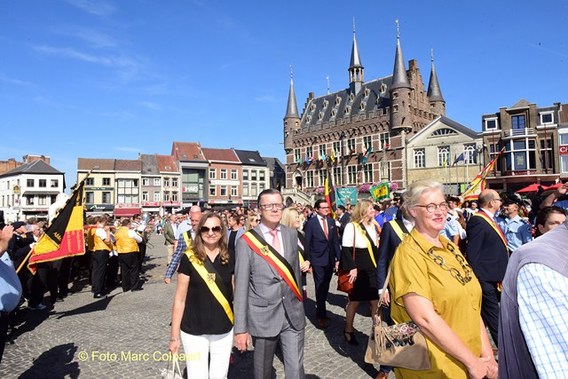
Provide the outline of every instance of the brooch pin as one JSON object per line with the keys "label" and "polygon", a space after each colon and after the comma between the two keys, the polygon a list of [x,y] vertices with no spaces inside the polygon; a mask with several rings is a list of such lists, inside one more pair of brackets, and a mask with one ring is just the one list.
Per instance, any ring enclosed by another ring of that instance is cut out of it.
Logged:
{"label": "brooch pin", "polygon": [[210,282],[214,282],[216,279],[216,274],[214,273],[208,273],[207,276],[207,280]]}

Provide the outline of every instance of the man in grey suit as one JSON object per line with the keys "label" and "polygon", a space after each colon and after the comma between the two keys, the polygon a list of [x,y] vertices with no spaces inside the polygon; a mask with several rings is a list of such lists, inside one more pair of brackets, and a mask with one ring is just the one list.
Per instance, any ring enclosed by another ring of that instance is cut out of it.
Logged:
{"label": "man in grey suit", "polygon": [[[279,341],[284,360],[285,378],[304,378],[304,330],[306,324],[302,296],[297,286],[301,281],[297,243],[297,231],[280,224],[283,206],[283,198],[279,191],[272,189],[266,189],[259,195],[258,202],[261,213],[261,223],[250,232],[246,233],[237,241],[236,252],[234,310],[235,317],[234,330],[236,347],[241,351],[246,351],[250,334],[254,340],[254,378],[271,378],[274,354]],[[271,247],[264,246],[267,242]]]}

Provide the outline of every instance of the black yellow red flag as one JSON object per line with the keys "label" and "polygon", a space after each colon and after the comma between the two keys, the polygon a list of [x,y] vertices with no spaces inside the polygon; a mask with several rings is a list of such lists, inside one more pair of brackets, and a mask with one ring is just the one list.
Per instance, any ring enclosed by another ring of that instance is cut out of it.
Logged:
{"label": "black yellow red flag", "polygon": [[63,208],[60,211],[32,249],[28,263],[28,267],[34,274],[36,270],[35,266],[39,263],[53,261],[67,257],[85,254],[85,249],[83,211],[83,201],[84,179],[74,191]]}
{"label": "black yellow red flag", "polygon": [[324,196],[326,200],[330,207],[330,216],[336,220],[336,208],[335,189],[333,185],[332,178],[329,168],[326,171],[326,177],[324,183]]}

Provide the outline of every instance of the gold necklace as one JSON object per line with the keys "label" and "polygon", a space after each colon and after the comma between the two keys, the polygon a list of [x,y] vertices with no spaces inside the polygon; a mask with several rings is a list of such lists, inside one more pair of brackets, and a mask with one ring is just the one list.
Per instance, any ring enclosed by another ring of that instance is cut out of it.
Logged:
{"label": "gold necklace", "polygon": [[426,252],[419,243],[415,239],[415,241],[426,254],[438,265],[443,269],[447,271],[459,282],[463,285],[465,285],[472,280],[472,271],[471,267],[460,254],[456,253],[455,249],[452,244],[448,243],[447,248],[453,255],[464,270],[464,276],[455,268],[449,268],[445,265],[445,261],[443,257],[434,253],[435,246],[431,248]]}

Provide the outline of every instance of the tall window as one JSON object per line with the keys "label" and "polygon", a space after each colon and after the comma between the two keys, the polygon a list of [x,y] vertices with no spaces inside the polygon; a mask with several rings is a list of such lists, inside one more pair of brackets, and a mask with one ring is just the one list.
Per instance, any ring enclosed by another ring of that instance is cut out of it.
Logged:
{"label": "tall window", "polygon": [[51,179],[51,188],[57,188],[58,186],[58,180],[56,179]]}
{"label": "tall window", "polygon": [[165,187],[169,187],[170,185],[170,178],[165,177],[163,180],[164,186]]}
{"label": "tall window", "polygon": [[326,156],[326,144],[323,144],[319,145],[319,157],[320,159]]}
{"label": "tall window", "polygon": [[159,202],[160,200],[160,193],[158,192],[154,192],[153,195],[153,201],[155,202]]}
{"label": "tall window", "polygon": [[227,179],[227,169],[220,169],[220,179]]}
{"label": "tall window", "polygon": [[238,196],[238,187],[236,186],[231,186],[231,196],[235,197]]}
{"label": "tall window", "polygon": [[307,158],[312,159],[313,159],[313,147],[311,146],[307,147],[306,148],[306,154]]}
{"label": "tall window", "polygon": [[243,196],[249,196],[249,188],[248,184],[243,184],[242,190],[243,192]]}
{"label": "tall window", "polygon": [[251,170],[251,179],[252,181],[256,181],[257,179],[257,171],[255,170]]}
{"label": "tall window", "polygon": [[227,196],[227,186],[220,186],[220,196]]}
{"label": "tall window", "polygon": [[42,188],[46,188],[47,186],[47,180],[45,179],[39,179],[39,187]]}
{"label": "tall window", "polygon": [[172,187],[178,187],[178,178],[172,178]]}
{"label": "tall window", "polygon": [[143,191],[142,194],[142,201],[146,201],[145,202],[149,201],[149,193],[147,191]]}
{"label": "tall window", "polygon": [[308,188],[313,188],[314,186],[314,171],[312,170],[306,172],[305,181],[305,187]]}
{"label": "tall window", "polygon": [[353,165],[347,167],[348,171],[348,183],[351,184],[356,184],[357,182],[357,167]]}
{"label": "tall window", "polygon": [[371,183],[374,182],[373,173],[373,164],[371,163],[364,166],[363,167],[363,182],[367,183]]}
{"label": "tall window", "polygon": [[365,151],[364,152],[370,147],[372,147],[372,137],[369,135],[363,137],[363,147]]}
{"label": "tall window", "polygon": [[110,186],[111,184],[111,178],[105,178],[107,177],[103,178],[102,179],[103,186]]}
{"label": "tall window", "polygon": [[[501,150],[498,144],[499,143],[490,143],[489,146],[489,151],[490,155],[489,160],[493,160],[498,153],[499,155],[500,150]],[[496,171],[500,171],[502,170],[501,159],[498,159],[496,163],[496,167],[495,169]]]}
{"label": "tall window", "polygon": [[102,192],[102,203],[106,204],[110,204],[111,202],[111,193],[109,192]]}
{"label": "tall window", "polygon": [[525,115],[516,115],[511,117],[511,126],[513,130],[513,134],[520,134],[524,133],[525,125],[526,127],[525,119]]}
{"label": "tall window", "polygon": [[334,185],[342,185],[343,183],[341,172],[341,167],[334,167],[333,170],[333,175]]}
{"label": "tall window", "polygon": [[450,151],[449,146],[440,146],[442,147],[438,147],[438,166],[441,167],[445,167],[449,165],[450,163]]}
{"label": "tall window", "polygon": [[414,152],[414,168],[423,168],[426,166],[425,163],[425,151],[424,147],[419,149],[415,149]]}
{"label": "tall window", "polygon": [[34,187],[34,179],[27,179],[26,182],[27,187]]}
{"label": "tall window", "polygon": [[212,196],[216,196],[216,186],[214,185],[210,185],[209,190],[209,195]]}
{"label": "tall window", "polygon": [[170,192],[168,191],[164,191],[163,196],[163,200],[167,202],[168,201],[170,201]]}
{"label": "tall window", "polygon": [[320,186],[323,186],[325,182],[326,172],[326,170],[325,169],[321,169],[320,171],[319,169],[319,182]]}
{"label": "tall window", "polygon": [[333,150],[334,152],[336,157],[341,155],[341,141],[336,141],[334,142],[333,143]]}
{"label": "tall window", "polygon": [[506,168],[508,171],[523,170],[531,170],[536,169],[536,144],[534,139],[523,138],[525,139],[512,140],[507,143],[505,152]]}
{"label": "tall window", "polygon": [[552,142],[552,137],[547,139],[540,139],[540,153],[541,165],[544,172],[554,171],[554,158],[552,153],[553,149]]}
{"label": "tall window", "polygon": [[231,180],[238,180],[238,173],[237,169],[231,169]]}
{"label": "tall window", "polygon": [[[148,186],[150,185],[150,181],[149,178],[142,178],[142,186]],[[103,180],[104,182],[104,179]]]}
{"label": "tall window", "polygon": [[390,137],[388,132],[384,132],[386,133],[380,133],[379,136],[379,149],[389,149],[390,147]]}
{"label": "tall window", "polygon": [[92,192],[85,192],[85,202],[90,204],[94,203],[94,193]]}
{"label": "tall window", "polygon": [[155,183],[152,185],[156,186],[160,186],[161,184],[160,178],[154,178],[153,182]]}
{"label": "tall window", "polygon": [[300,149],[296,148],[295,150],[294,148],[294,161],[297,163],[301,163],[303,158],[301,155],[301,153]]}
{"label": "tall window", "polygon": [[464,145],[464,158],[465,164],[477,164],[477,153],[476,149],[475,144],[466,144],[468,145]]}
{"label": "tall window", "polygon": [[379,180],[385,180],[390,181],[391,179],[391,162],[389,161],[385,162],[383,160],[380,164],[379,170],[380,176]]}
{"label": "tall window", "polygon": [[178,200],[178,192],[176,191],[172,191],[171,201],[177,202]]}
{"label": "tall window", "polygon": [[94,178],[87,178],[85,181],[85,185],[89,186],[93,186],[94,184]]}
{"label": "tall window", "polygon": [[349,138],[347,142],[347,153],[354,153],[355,151],[356,144],[355,142],[355,138]]}
{"label": "tall window", "polygon": [[249,171],[245,169],[242,172],[243,180],[248,180],[249,178]]}

